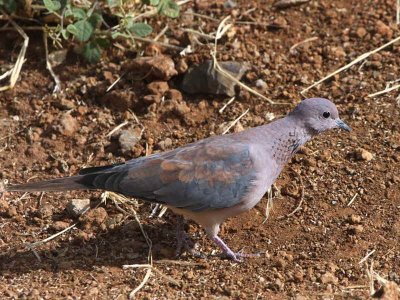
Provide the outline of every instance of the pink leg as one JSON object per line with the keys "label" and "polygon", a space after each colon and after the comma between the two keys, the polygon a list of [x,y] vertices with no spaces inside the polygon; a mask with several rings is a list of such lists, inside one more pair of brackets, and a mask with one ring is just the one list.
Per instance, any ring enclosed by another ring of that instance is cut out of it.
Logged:
{"label": "pink leg", "polygon": [[238,253],[233,252],[223,241],[220,237],[216,236],[215,236],[211,238],[221,249],[225,255],[226,255],[233,260],[237,262],[238,262],[242,261],[238,258],[241,257],[258,257],[261,255],[257,254],[254,254]]}
{"label": "pink leg", "polygon": [[238,262],[240,261],[235,253],[224,243],[222,239],[217,236],[213,236],[212,239],[221,249],[225,255],[226,255],[233,260]]}

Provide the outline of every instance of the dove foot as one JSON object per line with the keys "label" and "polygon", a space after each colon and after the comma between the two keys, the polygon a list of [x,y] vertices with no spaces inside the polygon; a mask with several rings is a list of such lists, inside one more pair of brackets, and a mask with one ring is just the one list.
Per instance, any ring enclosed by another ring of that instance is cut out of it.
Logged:
{"label": "dove foot", "polygon": [[242,258],[256,258],[262,256],[258,253],[253,253],[255,254],[248,253],[234,252],[224,243],[222,239],[217,236],[213,237],[212,238],[212,239],[221,249],[226,256],[234,261],[239,262],[243,261],[240,259]]}

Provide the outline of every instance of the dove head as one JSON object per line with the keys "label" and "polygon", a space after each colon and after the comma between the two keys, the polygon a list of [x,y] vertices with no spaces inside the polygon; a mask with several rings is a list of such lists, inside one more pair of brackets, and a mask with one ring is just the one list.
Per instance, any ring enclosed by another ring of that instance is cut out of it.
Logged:
{"label": "dove head", "polygon": [[307,130],[315,134],[319,133],[335,128],[340,128],[347,131],[351,131],[351,128],[344,122],[339,118],[339,114],[337,109],[335,105],[327,99],[321,98],[310,98],[302,101],[290,114],[290,116],[297,118],[303,123]]}

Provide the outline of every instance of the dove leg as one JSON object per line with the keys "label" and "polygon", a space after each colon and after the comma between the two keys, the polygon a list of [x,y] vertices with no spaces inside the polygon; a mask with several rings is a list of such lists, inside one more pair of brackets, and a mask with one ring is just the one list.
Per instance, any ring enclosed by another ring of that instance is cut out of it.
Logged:
{"label": "dove leg", "polygon": [[221,249],[224,253],[224,254],[230,258],[235,261],[240,262],[240,259],[238,258],[242,257],[249,258],[260,257],[260,254],[256,253],[252,254],[253,253],[247,253],[233,252],[223,241],[220,237],[216,236],[215,236],[211,238]]}
{"label": "dove leg", "polygon": [[225,255],[226,255],[230,258],[235,261],[241,261],[238,259],[238,255],[231,250],[223,241],[223,240],[216,235],[216,236],[210,238],[221,248],[221,249]]}

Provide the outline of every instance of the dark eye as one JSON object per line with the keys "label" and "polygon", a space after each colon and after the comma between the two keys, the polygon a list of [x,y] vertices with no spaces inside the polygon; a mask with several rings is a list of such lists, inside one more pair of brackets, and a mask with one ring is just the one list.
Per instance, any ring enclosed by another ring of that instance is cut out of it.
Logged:
{"label": "dark eye", "polygon": [[330,116],[330,112],[324,112],[323,115],[324,118],[329,118]]}

